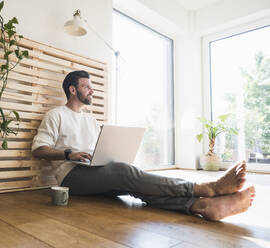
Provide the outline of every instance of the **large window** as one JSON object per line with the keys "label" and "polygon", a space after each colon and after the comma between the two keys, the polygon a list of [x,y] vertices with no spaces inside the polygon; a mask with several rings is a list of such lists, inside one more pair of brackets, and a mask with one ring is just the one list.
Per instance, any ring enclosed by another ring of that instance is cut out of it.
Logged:
{"label": "large window", "polygon": [[222,157],[223,161],[229,163],[238,160],[246,159],[249,169],[262,170],[270,170],[270,44],[270,26],[265,26],[230,36],[215,40],[211,40],[208,44],[210,63],[210,69],[211,113],[212,119],[216,119],[218,115],[229,113],[231,114],[230,122],[232,126],[238,128],[239,133],[237,136],[229,135],[221,135],[217,141],[217,151]]}
{"label": "large window", "polygon": [[113,40],[114,48],[120,52],[120,56],[118,62],[115,88],[117,89],[115,94],[116,110],[116,122],[118,125],[137,126],[142,126],[147,128],[140,148],[136,158],[135,164],[143,168],[152,168],[165,167],[174,164],[174,134],[173,101],[173,41],[117,11],[113,12]]}

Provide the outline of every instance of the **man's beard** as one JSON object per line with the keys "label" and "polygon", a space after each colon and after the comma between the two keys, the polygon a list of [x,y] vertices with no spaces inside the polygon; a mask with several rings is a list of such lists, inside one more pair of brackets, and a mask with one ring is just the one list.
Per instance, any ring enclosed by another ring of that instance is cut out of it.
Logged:
{"label": "man's beard", "polygon": [[77,96],[80,101],[86,105],[90,105],[92,101],[92,97],[90,97],[90,99],[87,97],[83,97],[81,93],[77,90]]}

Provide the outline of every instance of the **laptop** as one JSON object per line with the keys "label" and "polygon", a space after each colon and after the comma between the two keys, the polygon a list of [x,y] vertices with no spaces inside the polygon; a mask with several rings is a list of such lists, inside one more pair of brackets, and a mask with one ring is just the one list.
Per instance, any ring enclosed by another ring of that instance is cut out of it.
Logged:
{"label": "laptop", "polygon": [[82,165],[91,166],[98,166],[105,165],[113,161],[123,162],[128,163],[133,163],[142,140],[146,128],[136,127],[128,127],[109,125],[104,125],[101,130],[93,153],[92,160],[87,162],[81,161],[72,161],[73,163]]}

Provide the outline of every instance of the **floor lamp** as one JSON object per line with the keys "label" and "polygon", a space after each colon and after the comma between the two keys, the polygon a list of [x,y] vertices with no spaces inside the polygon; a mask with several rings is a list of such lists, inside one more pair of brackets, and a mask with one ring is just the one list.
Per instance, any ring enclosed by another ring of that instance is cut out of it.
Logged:
{"label": "floor lamp", "polygon": [[82,19],[80,10],[76,10],[73,15],[73,19],[72,19],[68,21],[64,24],[64,31],[68,34],[74,36],[82,36],[87,34],[87,28],[99,38],[113,53],[115,57],[115,85],[116,89],[115,110],[115,121],[117,124],[117,115],[118,105],[119,85],[118,87],[120,71],[119,68],[119,62],[120,52],[115,50],[107,41],[88,24],[87,20],[83,19]]}

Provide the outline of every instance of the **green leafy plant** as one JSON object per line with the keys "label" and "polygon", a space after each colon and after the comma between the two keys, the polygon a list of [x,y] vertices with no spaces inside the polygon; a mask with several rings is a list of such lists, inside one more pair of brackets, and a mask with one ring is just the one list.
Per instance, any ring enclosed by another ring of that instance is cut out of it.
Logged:
{"label": "green leafy plant", "polygon": [[[14,17],[6,23],[5,23],[0,12],[0,44],[1,51],[0,56],[1,60],[0,65],[1,65],[0,70],[0,88],[1,86],[0,95],[0,101],[4,91],[7,85],[8,80],[9,72],[14,69],[23,58],[28,57],[28,50],[21,50],[19,46],[20,39],[24,37],[20,35],[17,35],[16,28],[18,21],[16,17]],[[19,123],[20,119],[19,114],[15,111],[10,111],[9,113],[5,113],[3,109],[0,106],[0,132],[2,139],[2,149],[8,149],[7,137],[10,133],[17,135],[19,128]],[[17,128],[15,131],[8,126],[14,121],[16,121]],[[4,6],[4,1],[0,1],[0,11],[1,12]],[[10,117],[12,113],[15,117]]]}
{"label": "green leafy plant", "polygon": [[234,128],[229,127],[229,126],[227,123],[228,117],[229,119],[230,114],[219,115],[216,122],[210,121],[203,117],[199,119],[203,125],[206,131],[195,136],[200,143],[203,138],[204,133],[206,133],[209,139],[209,150],[208,155],[210,155],[214,154],[214,148],[216,139],[219,134],[224,133],[232,134],[237,135],[238,133],[238,131]]}
{"label": "green leafy plant", "polygon": [[[0,106],[0,111],[2,120],[0,123],[0,128],[2,135],[3,140],[2,143],[2,147],[3,149],[7,149],[8,147],[7,140],[7,136],[11,133],[17,135],[19,127],[19,122],[20,120],[19,114],[15,111],[10,111],[9,114],[7,114],[5,115],[1,107]],[[14,113],[15,119],[17,122],[16,124],[18,127],[16,130],[11,129],[9,126],[9,125],[14,119],[9,116]]]}

